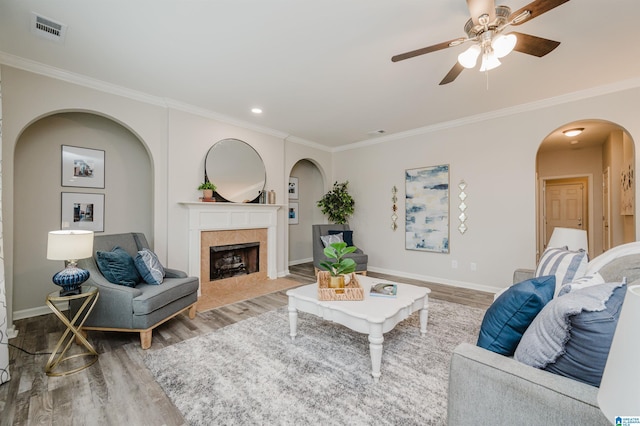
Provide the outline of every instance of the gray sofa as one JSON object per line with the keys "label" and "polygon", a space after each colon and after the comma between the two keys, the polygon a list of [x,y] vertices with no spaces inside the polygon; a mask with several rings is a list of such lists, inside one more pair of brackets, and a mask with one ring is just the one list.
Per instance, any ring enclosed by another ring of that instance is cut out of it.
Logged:
{"label": "gray sofa", "polygon": [[[490,424],[499,425],[515,424],[520,425],[611,425],[597,406],[598,388],[561,376],[523,364],[513,359],[464,342],[454,350],[450,365],[448,407],[448,426],[456,426]],[[599,272],[609,283],[626,277],[628,284],[640,279],[640,241],[616,247],[595,258],[588,263],[587,273]],[[534,271],[519,269],[514,275],[514,283],[533,277]]]}
{"label": "gray sofa", "polygon": [[[197,277],[189,277],[183,272],[165,267],[165,278],[161,285],[150,285],[143,282],[133,287],[114,284],[108,281],[99,270],[94,257],[78,261],[78,267],[86,269],[90,272],[90,277],[86,284],[97,286],[99,291],[99,297],[93,310],[82,327],[83,331],[92,330],[135,332],[140,333],[141,345],[144,350],[151,346],[153,329],[166,321],[187,310],[191,319],[195,318],[199,282]],[[98,251],[110,251],[116,246],[123,247],[134,259],[139,249],[150,248],[143,233],[124,233],[109,235],[97,235],[94,239],[94,253]],[[79,308],[79,303],[71,303],[70,310],[73,316]]]}
{"label": "gray sofa", "polygon": [[[324,246],[320,237],[329,234],[329,231],[350,231],[349,225],[345,224],[316,224],[312,226],[313,261],[316,274],[317,274],[318,270],[324,270],[319,263],[332,260],[324,256]],[[367,271],[368,257],[359,247],[354,253],[352,253],[345,256],[352,259],[356,262],[356,272],[365,275]]]}

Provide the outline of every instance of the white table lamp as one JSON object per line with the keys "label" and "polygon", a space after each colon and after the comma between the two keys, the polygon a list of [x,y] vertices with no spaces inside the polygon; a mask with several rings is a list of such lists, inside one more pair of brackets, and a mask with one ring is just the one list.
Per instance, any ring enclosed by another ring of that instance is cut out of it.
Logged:
{"label": "white table lamp", "polygon": [[612,424],[617,424],[617,418],[632,417],[640,418],[640,284],[628,287],[604,371],[597,398],[600,409]]}
{"label": "white table lamp", "polygon": [[89,278],[89,271],[77,267],[77,260],[92,257],[94,233],[92,231],[78,230],[61,230],[48,232],[47,259],[52,260],[63,260],[68,263],[65,269],[55,274],[52,279],[54,283],[63,288],[60,292],[61,296],[76,294],[80,294],[80,285]]}
{"label": "white table lamp", "polygon": [[546,247],[555,248],[567,246],[569,250],[576,251],[582,249],[588,252],[588,242],[586,229],[584,230],[569,228],[555,227],[551,237]]}

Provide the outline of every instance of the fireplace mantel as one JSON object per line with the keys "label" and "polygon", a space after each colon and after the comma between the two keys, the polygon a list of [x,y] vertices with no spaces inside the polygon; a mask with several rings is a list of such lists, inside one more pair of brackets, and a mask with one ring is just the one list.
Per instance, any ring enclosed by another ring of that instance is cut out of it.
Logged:
{"label": "fireplace mantel", "polygon": [[189,275],[200,277],[200,256],[201,252],[200,241],[200,233],[204,231],[248,229],[257,228],[267,228],[267,276],[271,279],[277,279],[277,211],[284,206],[272,204],[236,203],[216,202],[181,202],[178,203],[189,210]]}

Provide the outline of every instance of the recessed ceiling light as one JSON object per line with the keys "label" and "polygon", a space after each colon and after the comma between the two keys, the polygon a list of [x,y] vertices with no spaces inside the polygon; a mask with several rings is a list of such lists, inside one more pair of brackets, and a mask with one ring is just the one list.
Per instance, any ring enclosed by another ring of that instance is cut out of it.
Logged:
{"label": "recessed ceiling light", "polygon": [[584,128],[574,128],[572,129],[568,129],[563,131],[563,134],[568,137],[573,137],[578,135],[584,131]]}
{"label": "recessed ceiling light", "polygon": [[255,114],[261,114],[263,112],[261,108],[255,107],[251,109],[251,112]]}
{"label": "recessed ceiling light", "polygon": [[579,143],[579,141],[577,140],[573,140],[569,143],[572,145],[575,145]]}

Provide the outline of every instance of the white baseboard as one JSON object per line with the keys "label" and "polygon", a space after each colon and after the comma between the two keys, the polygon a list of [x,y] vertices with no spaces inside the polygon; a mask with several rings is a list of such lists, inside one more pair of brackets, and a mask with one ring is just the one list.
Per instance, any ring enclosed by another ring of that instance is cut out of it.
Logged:
{"label": "white baseboard", "polygon": [[290,260],[288,263],[289,266],[301,264],[306,263],[313,262],[313,258],[306,258],[308,259]]}
{"label": "white baseboard", "polygon": [[435,277],[423,275],[407,273],[407,272],[374,267],[368,267],[368,271],[376,272],[386,274],[407,278],[447,285],[492,293],[496,293],[502,290],[502,288],[500,288],[474,283],[446,279],[439,277]]}
{"label": "white baseboard", "polygon": [[[38,307],[26,309],[24,310],[14,311],[13,316],[13,321],[43,315],[50,314],[53,312],[47,305]],[[68,310],[68,303],[63,302],[55,304],[58,309],[62,311]]]}

